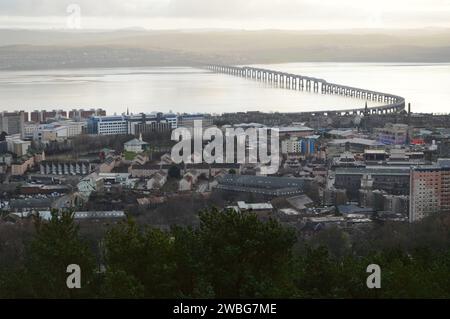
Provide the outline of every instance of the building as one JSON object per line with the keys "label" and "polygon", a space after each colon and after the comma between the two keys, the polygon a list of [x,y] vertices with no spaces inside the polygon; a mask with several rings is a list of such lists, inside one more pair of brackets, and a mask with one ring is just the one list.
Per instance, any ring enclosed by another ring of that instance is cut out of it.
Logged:
{"label": "building", "polygon": [[339,189],[345,189],[350,197],[354,198],[358,198],[359,189],[363,186],[362,181],[364,176],[370,176],[373,182],[372,187],[374,189],[384,190],[390,194],[399,195],[406,195],[409,193],[410,181],[410,167],[400,167],[372,166],[374,167],[356,168],[337,168],[335,172],[335,182],[334,186]]}
{"label": "building", "polygon": [[97,219],[125,219],[126,215],[124,211],[84,211],[82,212],[75,212],[74,215],[74,219],[76,220]]}
{"label": "building", "polygon": [[302,152],[302,147],[301,140],[295,137],[290,137],[290,138],[281,142],[281,150],[282,154],[301,154]]}
{"label": "building", "polygon": [[184,114],[178,117],[178,127],[183,127],[190,128],[194,127],[194,122],[197,121],[201,121],[203,127],[208,127],[213,125],[213,119],[211,116],[204,114]]}
{"label": "building", "polygon": [[16,176],[20,176],[25,174],[30,168],[34,166],[35,162],[33,156],[25,156],[15,161],[17,162],[12,163],[11,168],[11,175]]}
{"label": "building", "polygon": [[274,210],[274,208],[271,203],[247,203],[243,201],[238,201],[236,206],[232,206],[227,208],[233,209],[238,212],[241,213],[251,213],[255,214],[259,217],[269,217],[273,214]]}
{"label": "building", "polygon": [[116,166],[118,162],[119,159],[116,157],[112,155],[107,155],[103,162],[103,163],[100,164],[98,169],[99,173],[111,173]]}
{"label": "building", "polygon": [[138,154],[143,152],[148,149],[149,145],[149,144],[143,141],[142,142],[142,137],[139,139],[133,139],[125,143],[124,142],[124,147],[125,151],[129,152],[138,153]]}
{"label": "building", "polygon": [[326,133],[326,134],[334,138],[341,139],[348,139],[358,137],[359,133],[355,130],[349,129],[334,129],[327,132]]}
{"label": "building", "polygon": [[85,200],[83,201],[88,201],[90,196],[93,192],[102,191],[104,188],[104,178],[99,176],[100,175],[94,172],[83,178],[77,185],[78,192],[80,196]]}
{"label": "building", "polygon": [[134,165],[130,165],[129,172],[133,178],[136,178],[151,177],[156,173],[160,172],[161,173],[168,174],[168,170],[170,169],[171,165],[158,165],[147,163],[143,165],[138,164]]}
{"label": "building", "polygon": [[40,124],[32,122],[26,122],[24,125],[24,138],[28,139],[32,139],[34,135],[34,134],[38,129],[40,125]]}
{"label": "building", "polygon": [[61,184],[52,185],[34,184],[26,184],[21,186],[20,190],[21,194],[28,195],[50,195],[55,193],[62,194],[69,193],[71,188],[67,185]]}
{"label": "building", "polygon": [[342,167],[362,167],[365,165],[360,161],[358,161],[353,153],[349,152],[343,152],[337,157],[333,158],[332,165],[333,168]]}
{"label": "building", "polygon": [[10,204],[10,211],[15,212],[27,212],[45,210],[51,210],[54,199],[50,198],[27,198],[25,199],[11,199]]}
{"label": "building", "polygon": [[149,159],[148,155],[143,154],[139,154],[133,159],[132,164],[133,165],[146,165],[144,164],[148,163]]}
{"label": "building", "polygon": [[179,186],[178,188],[180,192],[187,191],[192,191],[199,178],[200,174],[197,170],[193,169],[190,170],[184,174],[183,178],[179,181]]}
{"label": "building", "polygon": [[410,222],[415,222],[435,213],[450,213],[450,159],[446,160],[439,160],[437,164],[432,166],[423,166],[411,168],[410,180],[410,206],[409,210]]}
{"label": "building", "polygon": [[165,114],[161,113],[147,114],[142,113],[138,115],[133,115],[127,116],[128,128],[128,134],[138,136],[141,134],[145,135],[145,134],[165,132],[169,132],[173,129],[176,129],[178,125],[178,117],[174,114]]}
{"label": "building", "polygon": [[167,174],[160,172],[162,173],[156,173],[147,181],[147,185],[146,186],[148,190],[156,190],[160,189],[164,186],[167,181]]}
{"label": "building", "polygon": [[176,115],[172,114],[164,114],[160,113],[152,114],[142,114],[136,115],[104,116],[93,116],[87,120],[87,133],[97,135],[123,135],[125,134],[136,135],[154,132],[162,132],[177,128],[178,124],[178,119]]}
{"label": "building", "polygon": [[[241,173],[241,168],[239,164],[215,163],[210,165],[208,164],[203,163],[199,164],[189,164],[184,167],[180,167],[182,175],[186,171],[193,170],[197,171],[200,175],[204,175],[208,178],[217,176],[223,174],[227,174],[231,171],[238,175]],[[155,164],[147,163],[143,165],[139,164],[135,164],[130,166],[129,173],[135,178],[152,177],[156,173],[160,173],[167,174],[169,169],[174,165],[172,164]]]}
{"label": "building", "polygon": [[332,140],[327,143],[327,154],[330,158],[338,155],[343,152],[348,151],[355,153],[363,153],[369,149],[379,149],[385,146],[378,141],[362,138],[352,138],[348,139],[338,139]]}
{"label": "building", "polygon": [[44,144],[55,141],[62,141],[68,138],[67,133],[67,128],[63,126],[51,124],[47,124],[49,125],[39,125],[35,131],[33,133],[33,137],[32,135],[33,140],[39,143],[43,143]]}
{"label": "building", "polygon": [[289,127],[283,127],[275,128],[273,129],[278,129],[280,138],[285,137],[305,137],[310,136],[314,133],[314,129],[308,127],[302,126],[291,126]]}
{"label": "building", "polygon": [[408,125],[404,124],[393,124],[389,123],[383,128],[377,128],[376,130],[378,137],[378,141],[383,144],[388,145],[403,145],[407,143],[408,133]]}
{"label": "building", "polygon": [[44,110],[38,111],[40,110],[36,110],[30,113],[30,120],[35,123],[46,123],[48,120],[53,119],[58,120],[62,119],[67,118],[67,112],[63,110],[56,110],[48,111]]}
{"label": "building", "polygon": [[74,109],[70,111],[69,112],[69,118],[73,120],[79,121],[87,119],[93,116],[106,116],[106,111],[101,109],[92,109],[88,110],[80,109],[78,110]]}
{"label": "building", "polygon": [[331,206],[342,205],[348,202],[348,198],[345,189],[337,189],[333,187],[329,188],[328,188],[323,191],[323,202],[325,206]]}
{"label": "building", "polygon": [[40,164],[40,173],[43,175],[86,175],[90,174],[92,170],[92,166],[89,161],[42,161]]}
{"label": "building", "polygon": [[285,196],[292,196],[302,194],[305,186],[305,180],[299,178],[277,177],[256,176],[244,175],[233,175],[229,174],[222,177],[218,178],[218,185],[214,186],[216,190],[224,191],[248,193],[262,195],[270,197]]}
{"label": "building", "polygon": [[240,164],[228,163],[215,163],[211,164],[202,163],[198,164],[186,164],[185,167],[186,170],[193,170],[198,171],[199,175],[203,175],[207,179],[216,177],[220,175],[224,175],[229,174],[232,170],[235,174],[239,175],[241,170],[240,169]]}
{"label": "building", "polygon": [[[17,135],[10,135],[6,136],[5,143],[6,141],[6,151],[14,154],[19,157],[21,157],[27,154],[31,146],[31,142],[22,140],[20,134],[15,134]],[[4,149],[4,142],[2,145],[3,151]]]}
{"label": "building", "polygon": [[308,136],[301,138],[295,136],[291,136],[287,139],[281,141],[281,150],[282,154],[295,154],[310,155],[315,153],[318,149],[318,145],[317,140],[320,136],[317,135],[313,136]]}
{"label": "building", "polygon": [[3,132],[7,133],[8,135],[12,135],[19,134],[23,139],[24,135],[25,111],[20,111],[18,112],[0,112],[0,133]]}
{"label": "building", "polygon": [[94,116],[90,118],[87,122],[87,130],[88,134],[99,135],[123,135],[128,134],[128,126],[127,117],[123,115],[119,116]]}
{"label": "building", "polygon": [[18,156],[19,157],[25,156],[27,154],[31,147],[31,142],[29,141],[17,140],[12,142],[13,146],[12,152]]}
{"label": "building", "polygon": [[134,126],[134,132],[133,134],[137,136],[142,135],[148,135],[156,133],[172,132],[172,124],[165,122],[156,123],[158,122],[152,122],[150,123],[136,123]]}
{"label": "building", "polygon": [[374,163],[385,162],[388,157],[387,151],[383,149],[377,150],[372,150],[368,149],[364,151],[364,161],[367,163]]}
{"label": "building", "polygon": [[65,121],[59,123],[67,127],[67,135],[69,138],[74,137],[80,135],[84,132],[86,126],[86,122],[85,121],[81,122],[75,121]]}

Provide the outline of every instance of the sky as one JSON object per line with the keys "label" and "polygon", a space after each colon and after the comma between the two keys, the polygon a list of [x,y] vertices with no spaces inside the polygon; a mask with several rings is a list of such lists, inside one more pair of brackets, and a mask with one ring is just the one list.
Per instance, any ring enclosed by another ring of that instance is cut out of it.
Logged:
{"label": "sky", "polygon": [[296,30],[313,29],[410,28],[450,27],[450,0],[103,0],[99,1],[91,0],[0,0],[0,28],[59,29],[115,29],[130,28],[161,29],[190,29],[194,28],[209,29],[214,28],[253,29],[289,29]]}

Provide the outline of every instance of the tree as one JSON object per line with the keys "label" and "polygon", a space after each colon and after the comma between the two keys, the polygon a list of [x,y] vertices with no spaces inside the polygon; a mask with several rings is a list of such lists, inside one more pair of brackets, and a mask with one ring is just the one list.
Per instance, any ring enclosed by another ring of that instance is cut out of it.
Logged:
{"label": "tree", "polygon": [[200,239],[204,272],[207,280],[211,285],[216,298],[246,298],[287,297],[293,294],[292,281],[290,277],[292,264],[292,247],[295,242],[295,237],[292,231],[284,228],[276,221],[260,222],[254,214],[246,214],[238,213],[232,210],[220,211],[216,209],[212,209],[200,213],[201,224],[198,233]]}
{"label": "tree", "polygon": [[[26,278],[25,286],[29,289],[25,297],[44,298],[66,298],[89,297],[95,270],[95,261],[91,252],[87,244],[80,239],[79,234],[79,227],[75,223],[71,212],[58,213],[57,211],[52,211],[52,216],[50,221],[46,222],[38,218],[35,223],[36,231],[36,236],[30,244],[28,248],[25,264],[24,274]],[[81,277],[82,289],[68,289],[66,282],[68,276],[67,267],[72,264],[79,265],[81,269]]]}
{"label": "tree", "polygon": [[[125,223],[123,223],[108,232],[105,239],[105,260],[107,269],[106,274],[107,278],[116,278],[118,275],[124,283],[129,286],[129,291],[140,291],[142,286],[142,295],[146,298],[167,298],[174,297],[173,273],[175,266],[173,256],[173,248],[172,240],[168,233],[148,227],[142,231],[138,228],[135,222],[130,219]],[[113,295],[107,297],[115,297],[115,293],[113,290]],[[130,294],[130,298],[135,297]]]}
{"label": "tree", "polygon": [[181,171],[179,167],[174,165],[169,168],[168,173],[169,177],[176,179],[180,179],[181,175]]}

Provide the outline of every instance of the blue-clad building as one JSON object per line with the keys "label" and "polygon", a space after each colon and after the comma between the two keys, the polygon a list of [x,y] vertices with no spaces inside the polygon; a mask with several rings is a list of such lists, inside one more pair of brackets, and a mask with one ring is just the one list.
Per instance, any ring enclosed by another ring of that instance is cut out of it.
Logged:
{"label": "blue-clad building", "polygon": [[135,134],[136,125],[141,124],[164,123],[170,126],[171,129],[176,129],[178,126],[178,117],[174,114],[165,114],[161,113],[151,114],[146,114],[142,113],[137,115],[102,116],[94,116],[88,119],[87,124],[87,133],[97,135],[112,135]]}

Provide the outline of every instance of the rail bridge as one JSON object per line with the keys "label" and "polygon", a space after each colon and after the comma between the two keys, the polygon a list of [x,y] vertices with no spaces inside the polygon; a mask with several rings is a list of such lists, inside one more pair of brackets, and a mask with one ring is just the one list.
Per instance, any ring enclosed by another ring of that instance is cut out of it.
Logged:
{"label": "rail bridge", "polygon": [[220,65],[212,64],[214,65],[208,65],[204,68],[217,73],[227,74],[273,84],[288,89],[314,92],[320,94],[325,94],[338,95],[361,99],[368,101],[375,101],[380,103],[380,106],[360,108],[341,110],[320,111],[308,112],[299,112],[301,113],[315,115],[343,115],[358,114],[362,115],[377,114],[383,114],[399,112],[405,109],[405,98],[390,94],[347,86],[338,84],[330,83],[323,79],[271,70],[244,66],[243,67]]}

